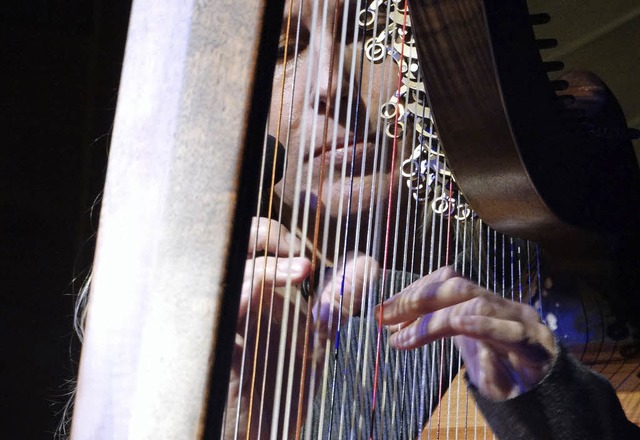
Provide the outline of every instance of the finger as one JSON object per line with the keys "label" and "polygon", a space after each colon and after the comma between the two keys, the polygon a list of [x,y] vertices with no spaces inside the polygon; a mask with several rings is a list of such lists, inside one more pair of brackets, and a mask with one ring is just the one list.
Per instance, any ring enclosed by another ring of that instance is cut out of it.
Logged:
{"label": "finger", "polygon": [[[541,321],[540,317],[536,311],[528,305],[508,300],[495,295],[482,295],[452,308],[442,315],[448,319],[448,324],[462,335],[499,344],[522,344],[527,341],[539,341],[546,338],[546,334],[551,332]],[[445,320],[437,319],[431,322],[432,329],[445,322]]]}
{"label": "finger", "polygon": [[268,293],[279,287],[285,287],[289,281],[292,284],[299,284],[310,274],[310,261],[301,257],[292,258],[260,257],[252,260],[253,264],[247,264],[245,267],[240,308],[240,316],[244,316],[250,301],[254,304],[260,301],[266,291]]}
{"label": "finger", "polygon": [[521,313],[514,304],[490,294],[483,294],[457,304],[442,308],[434,312],[426,314],[419,319],[403,323],[400,330],[394,337],[394,342],[398,348],[414,348],[444,337],[460,335],[459,330],[455,325],[460,317],[466,318],[472,316],[494,317],[501,320],[517,322]]}
{"label": "finger", "polygon": [[291,251],[293,255],[300,255],[302,248],[302,242],[277,221],[261,217],[259,218],[254,217],[252,220],[248,249],[248,256],[267,250],[271,255],[288,256]]}
{"label": "finger", "polygon": [[447,271],[444,276],[431,278],[429,275],[415,282],[393,297],[376,307],[376,316],[381,318],[381,323],[385,325],[401,323],[407,321],[411,321],[426,314],[461,303],[480,296],[491,295],[488,291],[472,282],[452,272]]}
{"label": "finger", "polygon": [[325,278],[325,284],[319,297],[321,301],[329,303],[332,299],[338,303],[342,297],[342,306],[343,312],[350,312],[350,314],[359,314],[361,306],[361,300],[364,294],[365,286],[370,284],[376,280],[379,269],[379,265],[375,259],[361,254],[356,254],[352,253],[347,256],[346,262],[337,264],[332,271],[328,272]]}
{"label": "finger", "polygon": [[449,321],[449,327],[440,329],[434,328],[434,331],[444,333],[448,336],[462,335],[487,342],[493,345],[499,345],[508,349],[520,346],[529,341],[529,335],[525,326],[522,322],[503,319],[485,316],[472,315],[470,316],[452,316]]}
{"label": "finger", "polygon": [[298,257],[289,258],[267,257],[259,257],[253,260],[253,264],[247,264],[245,268],[244,281],[258,281],[258,283],[263,280],[273,284],[277,287],[284,286],[290,279],[292,283],[299,283],[309,275],[310,269],[310,262],[306,258]]}
{"label": "finger", "polygon": [[340,263],[331,271],[326,273],[322,294],[315,296],[316,302],[313,309],[313,316],[317,320],[322,336],[332,338],[342,322],[348,317],[358,315],[361,310],[366,287],[376,280],[379,268],[377,261],[370,257],[360,254],[353,253],[348,255],[346,263]]}
{"label": "finger", "polygon": [[442,311],[424,317],[392,335],[389,343],[396,348],[405,349],[410,349],[425,345],[444,337],[463,336],[487,343],[502,355],[511,357],[512,361],[524,366],[548,363],[553,356],[554,345],[552,333],[541,323],[524,323],[520,321],[493,317],[482,315],[455,315]]}
{"label": "finger", "polygon": [[525,338],[525,330],[523,325],[519,322],[484,316],[450,316],[445,312],[441,313],[437,312],[421,318],[410,325],[398,331],[391,336],[390,342],[393,347],[403,349],[411,349],[419,347],[445,337],[464,336],[494,344],[502,344],[509,346],[521,343]]}
{"label": "finger", "polygon": [[[398,348],[414,348],[445,337],[462,335],[485,341],[492,340],[496,342],[511,343],[521,341],[525,336],[526,329],[537,323],[539,319],[533,322],[526,309],[534,310],[521,304],[511,302],[491,294],[484,293],[458,303],[441,308],[434,312],[427,314],[411,324],[407,325],[393,336],[394,342]],[[527,315],[527,320],[523,319],[523,315]]]}
{"label": "finger", "polygon": [[438,339],[437,335],[431,333],[428,329],[429,322],[433,316],[431,313],[430,315],[426,315],[410,324],[399,328],[389,337],[389,343],[391,347],[398,349],[411,349],[423,346]]}

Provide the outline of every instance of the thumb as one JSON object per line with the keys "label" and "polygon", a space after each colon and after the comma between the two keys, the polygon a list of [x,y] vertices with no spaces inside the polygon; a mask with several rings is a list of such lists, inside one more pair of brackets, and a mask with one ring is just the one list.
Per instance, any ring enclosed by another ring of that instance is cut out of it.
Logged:
{"label": "thumb", "polygon": [[378,262],[373,258],[363,254],[351,253],[325,274],[324,288],[318,298],[319,304],[319,318],[326,324],[331,324],[331,327],[337,327],[337,320],[345,316],[354,316],[359,314],[362,306],[362,300],[365,295],[367,286],[377,279],[378,269]]}

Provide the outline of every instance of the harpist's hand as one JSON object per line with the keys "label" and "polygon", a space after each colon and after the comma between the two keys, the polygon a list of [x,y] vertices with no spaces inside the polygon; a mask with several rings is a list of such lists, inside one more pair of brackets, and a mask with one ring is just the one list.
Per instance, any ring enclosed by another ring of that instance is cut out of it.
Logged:
{"label": "harpist's hand", "polygon": [[[552,364],[556,354],[555,340],[549,328],[541,322],[537,313],[530,306],[503,299],[460,276],[451,267],[444,267],[415,282],[383,304],[382,325],[399,325],[400,329],[391,336],[390,344],[396,348],[405,349],[415,348],[445,337],[452,336],[463,358],[470,379],[485,397],[496,400],[514,397],[532,388],[544,377]],[[375,315],[380,315],[380,305]]]}
{"label": "harpist's hand", "polygon": [[[247,427],[251,413],[251,438],[263,438],[269,436],[272,416],[277,404],[276,395],[281,392],[280,408],[276,417],[281,419],[285,410],[286,392],[289,379],[292,387],[288,432],[296,421],[302,365],[306,365],[308,376],[313,366],[322,368],[325,342],[330,339],[337,326],[337,320],[342,318],[351,302],[349,293],[353,285],[355,292],[359,293],[362,287],[367,259],[361,256],[347,258],[345,282],[346,297],[340,314],[337,301],[342,277],[326,277],[323,291],[313,296],[311,330],[308,351],[304,352],[304,332],[307,321],[307,302],[297,290],[301,283],[310,276],[311,264],[307,258],[288,256],[299,255],[304,244],[277,222],[262,218],[253,220],[244,277],[232,365],[226,423],[226,437],[235,439],[236,419],[239,438],[246,438]],[[359,295],[353,301],[356,314],[360,304]],[[282,387],[276,387],[279,377],[282,381]],[[278,362],[282,353],[284,362]],[[307,391],[311,385],[305,381]],[[290,364],[291,355],[295,361]],[[317,377],[323,376],[318,370]],[[268,256],[263,256],[266,248]]]}

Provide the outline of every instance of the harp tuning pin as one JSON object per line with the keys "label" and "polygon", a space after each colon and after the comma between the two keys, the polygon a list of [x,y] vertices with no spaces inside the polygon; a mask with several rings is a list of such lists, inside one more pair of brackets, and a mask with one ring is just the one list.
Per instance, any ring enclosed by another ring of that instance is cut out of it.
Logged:
{"label": "harp tuning pin", "polygon": [[533,25],[539,25],[546,24],[550,21],[551,17],[549,14],[545,13],[539,13],[535,14],[530,14],[529,16],[529,20],[532,26]]}
{"label": "harp tuning pin", "polygon": [[537,39],[536,42],[538,49],[548,49],[557,47],[558,43],[559,42],[555,39],[550,38],[547,38],[543,39]]}
{"label": "harp tuning pin", "polygon": [[563,63],[559,61],[546,61],[548,62],[543,62],[543,66],[545,71],[548,72],[560,71],[564,69],[564,63]]}

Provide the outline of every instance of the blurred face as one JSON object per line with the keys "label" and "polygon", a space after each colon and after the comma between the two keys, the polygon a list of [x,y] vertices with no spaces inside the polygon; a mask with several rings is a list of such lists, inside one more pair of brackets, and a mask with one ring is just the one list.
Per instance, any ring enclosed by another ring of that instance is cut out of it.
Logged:
{"label": "blurred face", "polygon": [[[290,209],[298,199],[301,213],[305,208],[304,201],[308,198],[310,204],[307,209],[313,212],[318,206],[324,212],[329,208],[331,217],[344,216],[351,198],[350,213],[367,213],[381,187],[384,194],[388,194],[392,140],[383,135],[384,128],[378,121],[381,108],[397,88],[397,68],[389,56],[377,65],[362,56],[362,29],[354,25],[359,14],[355,0],[347,3],[347,11],[343,1],[328,0],[326,19],[322,19],[322,3],[316,7],[312,1],[305,0],[300,11],[300,0],[291,0],[286,2],[270,112],[269,133],[277,136],[287,149],[288,171],[276,190]],[[337,7],[337,34],[334,35],[334,15]],[[384,25],[384,16],[378,20]]]}

